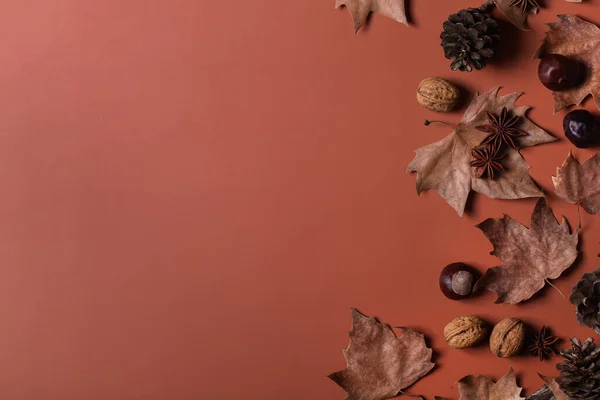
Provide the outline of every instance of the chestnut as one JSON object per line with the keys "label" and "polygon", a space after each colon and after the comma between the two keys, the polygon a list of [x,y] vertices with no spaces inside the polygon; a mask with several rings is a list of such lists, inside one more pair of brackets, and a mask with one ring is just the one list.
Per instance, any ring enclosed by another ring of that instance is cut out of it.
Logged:
{"label": "chestnut", "polygon": [[448,298],[454,300],[459,300],[468,297],[472,294],[478,272],[471,267],[463,263],[458,262],[450,264],[441,270],[439,281],[440,288],[443,294]]}
{"label": "chestnut", "polygon": [[574,110],[565,115],[563,121],[563,125],[566,137],[578,148],[585,148],[600,145],[600,121],[595,118],[594,115],[583,109],[577,109],[579,110]]}
{"label": "chestnut", "polygon": [[538,69],[538,76],[542,84],[552,91],[558,91],[568,89],[578,85],[580,83],[582,76],[582,69],[578,61],[558,54],[549,54],[540,61]]}

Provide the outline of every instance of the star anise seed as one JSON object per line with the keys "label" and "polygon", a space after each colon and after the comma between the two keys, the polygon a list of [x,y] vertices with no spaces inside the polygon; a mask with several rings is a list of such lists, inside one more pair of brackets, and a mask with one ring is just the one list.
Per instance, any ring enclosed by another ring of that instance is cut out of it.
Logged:
{"label": "star anise seed", "polygon": [[539,9],[541,8],[537,0],[513,0],[510,5],[511,7],[515,7],[520,6],[522,10],[524,13],[529,9]]}
{"label": "star anise seed", "polygon": [[548,329],[544,325],[539,334],[535,334],[531,345],[528,347],[528,351],[533,355],[537,357],[542,361],[547,357],[551,355],[556,353],[553,346],[559,339],[558,337],[551,336]]}
{"label": "star anise seed", "polygon": [[499,117],[489,112],[487,114],[490,123],[485,125],[478,126],[475,128],[488,134],[481,143],[480,146],[490,146],[493,153],[494,152],[498,152],[502,147],[505,144],[515,149],[517,148],[514,140],[516,137],[528,135],[526,133],[515,127],[520,121],[522,117],[516,116],[509,118],[507,107],[504,107]]}
{"label": "star anise seed", "polygon": [[493,151],[490,147],[480,147],[482,146],[473,148],[472,152],[473,160],[470,165],[475,168],[476,177],[481,178],[486,176],[490,179],[493,179],[496,171],[504,171],[504,168],[499,161],[505,156]]}

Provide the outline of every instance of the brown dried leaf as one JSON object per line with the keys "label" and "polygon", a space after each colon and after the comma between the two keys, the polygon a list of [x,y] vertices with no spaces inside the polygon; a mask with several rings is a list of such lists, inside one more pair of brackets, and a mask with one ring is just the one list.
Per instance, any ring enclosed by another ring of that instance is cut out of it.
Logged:
{"label": "brown dried leaf", "polygon": [[465,377],[458,382],[458,386],[460,395],[460,400],[525,400],[525,398],[520,396],[522,388],[517,385],[515,375],[512,367],[509,372],[496,383],[490,378],[486,376],[476,376],[470,375]]}
{"label": "brown dried leaf", "polygon": [[573,15],[559,15],[558,22],[548,24],[550,28],[541,47],[536,53],[537,57],[542,58],[549,54],[560,54],[577,60],[586,66],[586,75],[584,81],[579,85],[570,89],[554,92],[555,112],[574,104],[581,104],[585,98],[591,94],[594,98],[597,106],[600,110],[600,28],[593,24]]}
{"label": "brown dried leaf", "polygon": [[579,205],[590,214],[597,214],[600,210],[600,152],[581,164],[570,153],[561,167],[557,169],[556,177],[552,177],[557,195],[568,202]]}
{"label": "brown dried leaf", "polygon": [[[570,400],[559,387],[554,378],[551,378],[538,374],[540,377],[546,384],[534,393],[524,398],[527,400]],[[503,378],[496,384],[493,383],[490,378],[484,377],[476,377],[470,376],[462,379],[461,382],[467,379],[471,382],[475,381],[483,387],[483,395],[479,394],[476,394],[481,397],[468,397],[469,400],[474,399],[478,400],[480,399],[488,399],[488,394],[485,393],[485,389],[491,386],[495,392],[496,386],[500,385],[505,378],[510,377],[512,370],[511,370],[508,375]],[[448,400],[447,398],[435,396],[435,400]],[[514,390],[519,390],[515,395],[520,395],[520,388]],[[510,394],[512,384],[508,385]],[[507,379],[505,383],[510,383],[511,379]],[[517,381],[513,381],[515,387]],[[459,400],[464,400],[462,396]],[[517,399],[522,399],[521,397],[517,397]],[[508,396],[508,400],[512,399]],[[473,386],[472,382],[470,386]],[[514,378],[514,373],[512,375]]]}
{"label": "brown dried leaf", "polygon": [[527,18],[528,14],[535,13],[539,12],[537,8],[533,8],[523,13],[521,6],[511,6],[514,0],[493,0],[499,10],[504,14],[509,21],[520,29],[525,30],[529,30],[527,27]]}
{"label": "brown dried leaf", "polygon": [[555,400],[570,400],[569,396],[566,395],[560,388],[558,384],[555,380],[556,379],[545,376],[541,374],[538,374],[543,381],[553,394]]}
{"label": "brown dried leaf", "polygon": [[407,172],[417,172],[416,188],[418,194],[429,189],[435,189],[462,217],[468,196],[472,190],[493,198],[508,199],[516,199],[532,197],[542,197],[543,194],[529,175],[529,167],[517,150],[509,148],[502,162],[506,170],[493,180],[478,178],[470,165],[472,148],[478,145],[487,135],[475,128],[488,122],[487,111],[499,115],[503,107],[507,107],[513,114],[522,117],[518,127],[528,135],[518,138],[518,147],[532,146],[557,140],[524,116],[529,107],[523,106],[516,107],[515,103],[522,93],[513,93],[498,98],[499,87],[481,95],[477,94],[469,105],[455,131],[444,139],[416,150],[416,156],[408,167]]}
{"label": "brown dried leaf", "polygon": [[370,12],[375,12],[397,21],[406,25],[408,25],[405,9],[404,0],[336,0],[335,9],[345,5],[352,17],[355,34],[365,22]]}
{"label": "brown dried leaf", "polygon": [[557,400],[556,398],[550,389],[545,385],[544,385],[534,393],[531,395],[526,397],[526,400]]}
{"label": "brown dried leaf", "polygon": [[500,219],[489,218],[477,226],[485,235],[495,248],[489,253],[499,258],[503,265],[499,267],[490,268],[476,285],[497,293],[498,297],[495,303],[506,303],[515,304],[528,299],[545,286],[549,279],[556,279],[568,268],[573,264],[578,254],[577,248],[578,238],[577,232],[570,233],[567,221],[563,216],[562,223],[558,223],[543,197],[537,203],[532,214],[530,229],[506,215]]}
{"label": "brown dried leaf", "polygon": [[403,327],[401,336],[397,337],[390,327],[364,315],[352,308],[352,330],[349,334],[350,338],[349,347],[343,351],[348,366],[343,370],[334,373],[328,376],[348,393],[346,400],[384,400],[395,396],[427,374],[435,365],[431,362],[432,350],[426,346],[424,335]]}

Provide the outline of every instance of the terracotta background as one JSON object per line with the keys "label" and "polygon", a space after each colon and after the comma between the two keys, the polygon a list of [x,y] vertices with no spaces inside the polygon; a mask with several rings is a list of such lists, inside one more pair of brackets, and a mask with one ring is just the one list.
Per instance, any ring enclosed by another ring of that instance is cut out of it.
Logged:
{"label": "terracotta background", "polygon": [[[529,117],[562,140],[523,151],[534,178],[547,192],[552,208],[576,226],[577,208],[555,198],[550,178],[572,147],[561,134],[562,114],[552,115],[552,95],[536,79],[537,64],[529,59],[557,13],[574,13],[600,23],[599,0],[577,4],[548,0],[548,8],[532,19],[533,32],[524,33],[504,23],[501,57],[483,72],[451,73],[438,42],[443,20],[451,13],[478,2],[410,0],[413,25],[406,27],[378,15],[355,37],[347,10],[334,10],[334,0],[279,1],[133,0],[19,0],[0,3],[0,398],[9,400],[182,399],[344,399],[344,392],[325,376],[346,365],[341,352],[347,345],[351,306],[393,325],[409,326],[425,332],[437,354],[438,368],[410,390],[416,394],[457,397],[453,382],[469,373],[501,375],[514,367],[527,394],[542,385],[536,373],[553,374],[557,358],[543,364],[531,358],[497,359],[485,348],[453,352],[444,345],[442,327],[455,316],[475,313],[493,322],[508,316],[521,317],[536,328],[549,323],[562,338],[594,334],[576,324],[573,307],[551,288],[522,306],[495,305],[491,292],[467,302],[445,300],[437,286],[438,271],[449,262],[466,261],[482,271],[499,263],[475,223],[507,213],[526,224],[536,200],[500,201],[474,195],[469,212],[462,220],[434,191],[416,197],[415,176],[404,173],[415,149],[451,133],[444,126],[423,127],[423,119],[440,117],[456,124],[462,111],[444,117],[419,108],[414,97],[420,79],[440,75],[461,84],[470,95],[501,85],[504,92],[526,91],[520,103],[534,106]],[[583,272],[598,267],[600,219],[582,213],[582,261],[554,284],[567,293]],[[595,152],[574,150],[580,160]]]}

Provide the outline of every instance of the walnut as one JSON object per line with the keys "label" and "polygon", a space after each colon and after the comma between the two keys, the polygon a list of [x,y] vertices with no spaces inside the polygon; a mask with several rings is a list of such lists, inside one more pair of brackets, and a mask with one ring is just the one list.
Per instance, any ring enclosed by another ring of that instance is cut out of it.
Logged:
{"label": "walnut", "polygon": [[449,346],[456,349],[461,349],[471,347],[483,340],[486,336],[487,330],[484,321],[475,316],[466,316],[456,318],[444,327],[444,337]]}
{"label": "walnut", "polygon": [[523,323],[521,320],[514,318],[505,318],[495,325],[490,338],[490,347],[492,352],[499,357],[507,358],[518,354],[522,350],[525,340],[525,328]]}
{"label": "walnut", "polygon": [[417,93],[417,100],[420,105],[432,111],[441,112],[449,112],[456,108],[459,103],[460,96],[460,92],[458,88],[447,80],[439,78],[426,78],[419,85]]}

